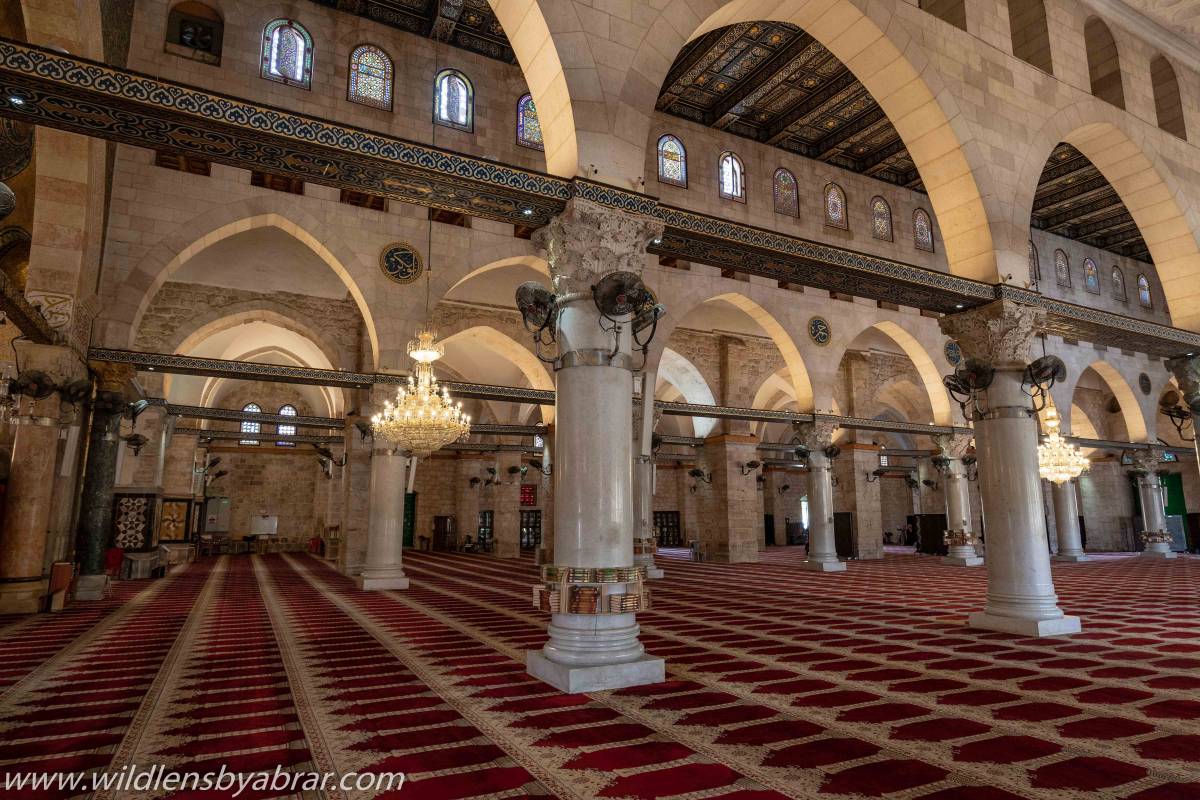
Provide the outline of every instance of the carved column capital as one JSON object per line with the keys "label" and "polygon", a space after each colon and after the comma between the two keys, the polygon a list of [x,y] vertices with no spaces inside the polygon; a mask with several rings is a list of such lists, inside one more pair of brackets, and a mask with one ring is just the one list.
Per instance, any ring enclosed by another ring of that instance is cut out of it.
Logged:
{"label": "carved column capital", "polygon": [[954,434],[940,434],[932,437],[934,442],[945,457],[955,459],[962,459],[966,453],[974,439],[974,433],[958,433]]}
{"label": "carved column capital", "polygon": [[88,363],[91,371],[96,377],[97,391],[121,394],[123,395],[126,386],[136,373],[135,365],[93,361]]}
{"label": "carved column capital", "polygon": [[644,216],[624,212],[576,197],[569,200],[563,212],[534,234],[535,245],[545,251],[556,294],[587,290],[600,277],[613,271],[628,271],[640,275],[645,263],[647,243],[663,233],[664,223]]}
{"label": "carved column capital", "polygon": [[1166,366],[1176,378],[1184,396],[1184,400],[1190,410],[1194,413],[1200,413],[1200,356],[1184,356],[1167,360]]}
{"label": "carved column capital", "polygon": [[1152,447],[1135,451],[1132,457],[1134,471],[1150,474],[1156,472],[1159,468],[1163,452],[1165,452],[1160,448]]}
{"label": "carved column capital", "polygon": [[1029,361],[1028,354],[1032,341],[1044,323],[1046,314],[1043,309],[1018,304],[1008,300],[999,300],[977,308],[943,317],[938,321],[942,332],[956,341],[966,357],[982,360],[998,368],[1024,367]]}
{"label": "carved column capital", "polygon": [[834,432],[837,426],[836,422],[825,420],[815,420],[817,421],[800,423],[795,426],[796,434],[802,444],[811,451],[822,450],[832,443]]}

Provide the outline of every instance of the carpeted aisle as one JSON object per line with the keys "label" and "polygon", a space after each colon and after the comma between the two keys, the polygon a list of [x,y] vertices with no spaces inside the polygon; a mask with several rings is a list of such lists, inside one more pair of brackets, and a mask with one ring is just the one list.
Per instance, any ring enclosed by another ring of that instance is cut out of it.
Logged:
{"label": "carpeted aisle", "polygon": [[[409,782],[387,798],[738,798],[885,797],[909,800],[1085,799],[1196,800],[1200,788],[1200,558],[1157,564],[1123,556],[1054,567],[1063,607],[1084,617],[1085,633],[1068,639],[1034,640],[969,630],[961,623],[984,600],[984,570],[944,567],[934,559],[892,553],[882,561],[851,564],[845,575],[821,575],[795,569],[802,552],[780,547],[753,565],[697,564],[670,557],[661,559],[668,578],[653,585],[655,607],[639,616],[647,649],[668,658],[668,681],[662,685],[568,697],[524,674],[524,652],[544,643],[546,616],[529,608],[533,563],[459,554],[408,553],[406,566],[414,585],[404,592],[364,593],[317,558],[288,555],[221,557],[136,590],[83,631],[52,619],[0,628],[0,637],[68,640],[27,669],[0,701],[0,772],[41,768],[79,770],[136,763],[195,769],[406,772]],[[188,800],[229,797],[229,793],[179,794]],[[368,793],[332,791],[325,798],[359,798]],[[281,797],[281,792],[247,792],[241,798]]]}

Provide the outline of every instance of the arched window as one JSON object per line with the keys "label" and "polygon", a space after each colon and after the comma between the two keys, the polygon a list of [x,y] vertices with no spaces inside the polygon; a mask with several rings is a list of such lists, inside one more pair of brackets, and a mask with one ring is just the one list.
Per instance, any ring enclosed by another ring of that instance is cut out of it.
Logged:
{"label": "arched window", "polygon": [[543,136],[535,104],[530,94],[525,94],[517,102],[517,144],[539,150],[544,150]]}
{"label": "arched window", "polygon": [[1032,65],[1048,73],[1053,74],[1049,35],[1044,0],[1008,0],[1008,7],[1011,41],[1014,55]]}
{"label": "arched window", "polygon": [[686,151],[681,140],[671,134],[665,134],[659,138],[657,149],[658,159],[658,181],[687,188],[687,160]]}
{"label": "arched window", "polygon": [[774,211],[777,213],[795,217],[799,217],[798,200],[798,186],[794,174],[785,168],[780,167],[774,172],[773,183]]}
{"label": "arched window", "polygon": [[1165,57],[1160,54],[1154,57],[1150,63],[1152,85],[1158,125],[1162,129],[1186,141],[1186,130],[1178,81],[1173,67]]}
{"label": "arched window", "polygon": [[725,151],[719,158],[718,169],[720,196],[724,198],[741,202],[745,202],[745,184],[743,164],[738,156],[730,151]]}
{"label": "arched window", "polygon": [[932,225],[930,215],[923,209],[919,208],[914,211],[913,224],[914,245],[918,249],[933,252],[934,248]]}
{"label": "arched window", "polygon": [[[278,437],[294,437],[296,434],[296,426],[292,424],[278,424],[275,429]],[[279,408],[277,414],[285,416],[294,417],[298,414],[296,408],[290,404],[285,404]],[[275,442],[277,446],[294,447],[296,442],[283,440]]]}
{"label": "arched window", "polygon": [[1056,281],[1059,286],[1067,287],[1071,287],[1071,282],[1068,259],[1064,251],[1057,249],[1054,255],[1054,264]]}
{"label": "arched window", "polygon": [[310,89],[313,50],[312,39],[306,29],[298,23],[289,19],[277,19],[267,24],[264,30],[261,59],[261,76],[266,79]]}
{"label": "arched window", "polygon": [[1097,17],[1090,17],[1085,24],[1085,44],[1091,88],[1093,95],[1121,109],[1125,108],[1120,61],[1115,41],[1107,25]]}
{"label": "arched window", "polygon": [[[257,421],[243,420],[240,425],[240,430],[241,434],[258,435],[261,431],[261,423]],[[254,403],[248,403],[242,409],[243,412],[250,413],[261,413],[261,407]],[[253,446],[258,444],[257,439],[243,439],[238,442],[241,445]]]}
{"label": "arched window", "polygon": [[464,74],[456,70],[448,69],[439,73],[435,81],[434,106],[435,121],[439,124],[467,131],[473,131],[473,87]]}
{"label": "arched window", "polygon": [[1101,294],[1099,274],[1098,269],[1094,261],[1090,258],[1085,258],[1083,265],[1086,291],[1093,294]]}
{"label": "arched window", "polygon": [[1111,275],[1113,284],[1113,298],[1123,302],[1127,302],[1127,292],[1123,273],[1119,267],[1113,266]]}
{"label": "arched window", "polygon": [[348,99],[354,102],[390,111],[392,107],[393,79],[393,67],[392,60],[381,48],[368,44],[363,44],[353,50],[350,57],[349,68]]}
{"label": "arched window", "polygon": [[165,51],[170,53],[219,66],[222,49],[223,31],[223,20],[217,12],[206,4],[192,0],[184,0],[171,8],[168,15]]}
{"label": "arched window", "polygon": [[1139,301],[1142,306],[1146,308],[1153,308],[1153,304],[1149,282],[1147,278],[1144,274],[1139,274],[1137,278]]}
{"label": "arched window", "polygon": [[893,241],[893,232],[892,217],[890,207],[882,197],[876,196],[871,200],[872,230],[873,236],[878,239],[889,241]]}
{"label": "arched window", "polygon": [[848,225],[845,193],[838,184],[830,183],[824,189],[824,208],[825,224],[830,226],[847,229]]}
{"label": "arched window", "polygon": [[1031,288],[1036,288],[1041,279],[1038,253],[1034,244],[1031,239],[1028,243],[1028,258],[1029,280]]}

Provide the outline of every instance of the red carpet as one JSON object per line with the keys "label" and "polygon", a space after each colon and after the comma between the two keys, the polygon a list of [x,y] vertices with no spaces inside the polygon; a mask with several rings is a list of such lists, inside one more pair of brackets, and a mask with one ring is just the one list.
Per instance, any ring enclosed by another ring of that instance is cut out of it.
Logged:
{"label": "red carpet", "polygon": [[[128,611],[135,599],[72,636],[84,646],[49,651],[0,710],[0,771],[89,769],[134,762],[179,768],[291,769],[340,772],[405,771],[410,781],[394,798],[520,797],[881,797],[965,800],[1112,798],[1175,800],[1200,798],[1200,559],[1153,564],[1122,557],[1054,567],[1063,608],[1083,617],[1085,633],[1067,639],[1033,640],[965,629],[965,614],[983,604],[984,573],[906,555],[852,565],[845,575],[819,575],[794,569],[800,552],[780,548],[756,565],[715,565],[662,559],[668,578],[654,584],[655,609],[640,616],[646,648],[669,659],[667,683],[589,696],[565,696],[524,674],[523,653],[544,643],[546,616],[528,607],[533,565],[479,556],[409,553],[410,591],[366,594],[321,562],[304,556],[235,557],[205,562],[164,581],[156,602]],[[61,622],[49,618],[0,630],[20,643]],[[696,600],[720,585],[726,601],[718,610]]]}

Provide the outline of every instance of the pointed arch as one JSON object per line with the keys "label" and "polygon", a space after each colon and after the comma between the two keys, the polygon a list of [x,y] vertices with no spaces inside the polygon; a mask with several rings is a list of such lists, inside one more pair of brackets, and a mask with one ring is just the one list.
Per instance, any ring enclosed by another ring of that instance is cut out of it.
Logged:
{"label": "pointed arch", "polygon": [[919,250],[934,252],[934,240],[932,220],[929,213],[924,208],[918,208],[914,211],[913,220],[913,226],[914,246]]}
{"label": "pointed arch", "polygon": [[1122,109],[1126,108],[1122,83],[1123,79],[1117,46],[1109,28],[1100,18],[1092,16],[1085,22],[1084,37],[1092,95]]}
{"label": "pointed arch", "polygon": [[455,69],[444,69],[436,76],[434,84],[434,120],[437,124],[473,133],[474,115],[474,86],[464,73]]}
{"label": "pointed arch", "polygon": [[313,57],[313,40],[306,28],[294,19],[281,18],[270,21],[265,27],[262,40],[260,76],[265,79],[305,89],[311,88],[311,80]]}
{"label": "pointed arch", "polygon": [[362,44],[352,50],[349,61],[347,96],[349,101],[388,111],[392,111],[393,95],[393,62],[389,55],[380,47],[370,44]]}
{"label": "pointed arch", "polygon": [[687,156],[685,146],[679,138],[671,134],[664,134],[659,138],[657,146],[657,167],[658,181],[686,188],[688,184],[687,175]]}
{"label": "pointed arch", "polygon": [[1139,274],[1137,277],[1137,284],[1139,300],[1140,304],[1145,308],[1150,309],[1154,307],[1153,299],[1149,280],[1145,274]]}
{"label": "pointed arch", "polygon": [[831,182],[825,186],[823,202],[825,225],[848,230],[848,214],[846,204],[846,195],[843,189],[837,184]]}
{"label": "pointed arch", "polygon": [[517,100],[517,114],[516,137],[519,145],[539,150],[544,150],[544,145],[541,127],[536,108],[531,94],[527,93]]}
{"label": "pointed arch", "polygon": [[1113,298],[1122,302],[1127,302],[1128,298],[1124,274],[1119,266],[1113,265],[1111,273],[1113,287],[1112,294]]}
{"label": "pointed arch", "polygon": [[743,162],[737,154],[731,151],[724,151],[718,159],[718,175],[719,193],[722,198],[744,203],[746,199],[746,190],[744,168]]}
{"label": "pointed arch", "polygon": [[1085,290],[1089,293],[1099,295],[1101,291],[1099,271],[1097,266],[1093,259],[1086,256],[1083,263],[1084,281]]}
{"label": "pointed arch", "polygon": [[[507,362],[520,371],[533,389],[553,391],[555,383],[548,373],[544,364],[527,348],[495,328],[480,325],[464,329],[453,334],[442,340],[442,344],[447,347],[466,341],[472,346]],[[554,406],[540,406],[543,422],[550,425],[554,418]]]}
{"label": "pointed arch", "polygon": [[890,207],[886,200],[880,196],[875,196],[871,202],[872,234],[874,238],[889,241],[893,241],[893,230],[892,215]]}
{"label": "pointed arch", "polygon": [[783,167],[778,167],[774,173],[772,183],[774,206],[775,213],[799,218],[798,184],[794,174],[789,170]]}
{"label": "pointed arch", "polygon": [[1072,285],[1069,266],[1069,262],[1066,253],[1061,249],[1056,249],[1054,255],[1054,263],[1056,283],[1060,286],[1069,288]]}
{"label": "pointed arch", "polygon": [[1142,407],[1136,394],[1119,370],[1106,361],[1098,360],[1091,363],[1088,367],[1098,374],[1113,394],[1119,405],[1129,441],[1134,442],[1145,442],[1150,440],[1147,423],[1142,411]]}
{"label": "pointed arch", "polygon": [[1166,57],[1157,53],[1150,61],[1151,79],[1158,127],[1186,141],[1187,137],[1185,120],[1178,81],[1174,68]]}
{"label": "pointed arch", "polygon": [[717,295],[708,299],[727,302],[746,314],[765,331],[779,350],[789,371],[797,403],[805,411],[812,410],[814,401],[813,389],[806,366],[799,350],[791,336],[777,319],[760,304],[743,294],[734,292]]}
{"label": "pointed arch", "polygon": [[[716,405],[716,400],[711,388],[700,372],[692,362],[667,346],[662,352],[657,369],[658,379],[675,387],[684,401],[691,404]],[[692,417],[691,421],[693,426],[693,435],[702,438],[708,436],[715,427],[717,420],[712,418]]]}
{"label": "pointed arch", "polygon": [[949,396],[942,382],[942,375],[924,346],[898,323],[891,321],[882,321],[870,326],[887,336],[897,344],[913,364],[919,376],[933,412],[933,423],[940,425],[952,425],[952,410]]}

